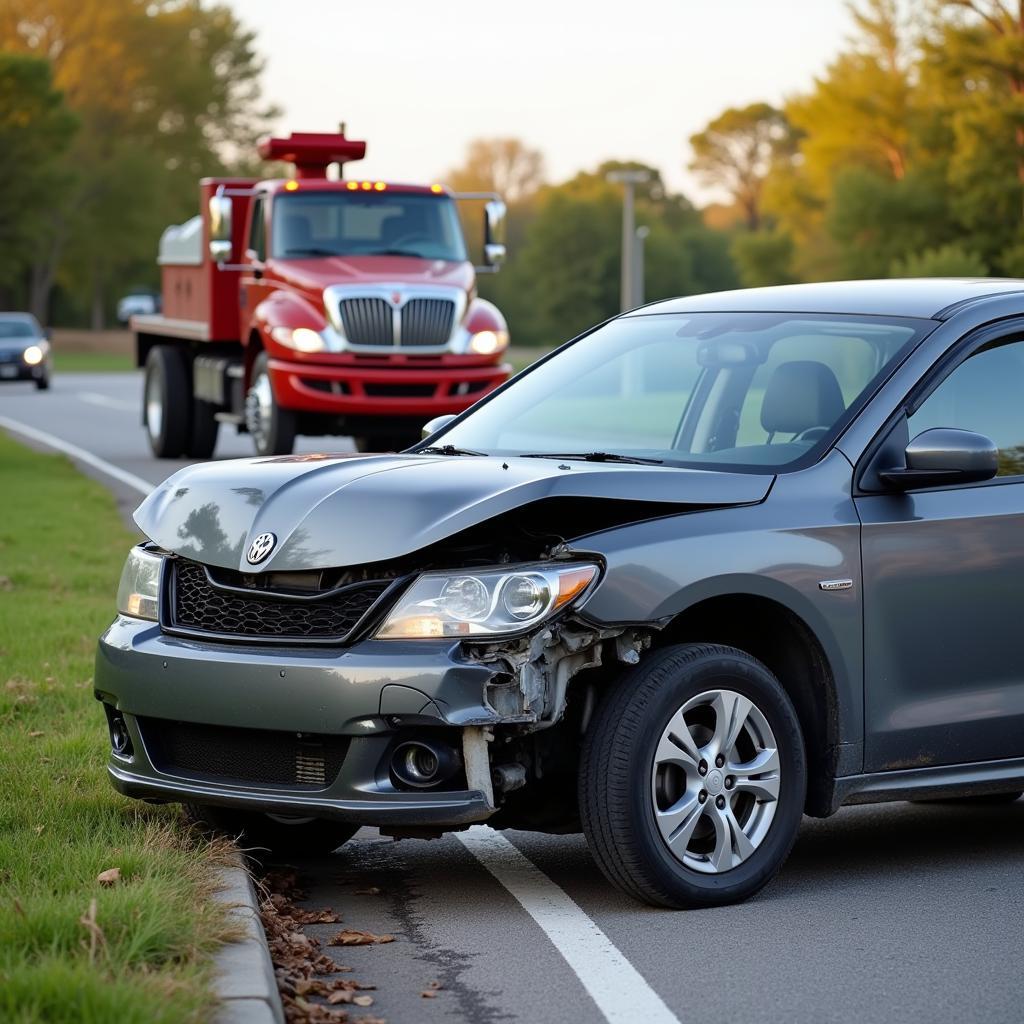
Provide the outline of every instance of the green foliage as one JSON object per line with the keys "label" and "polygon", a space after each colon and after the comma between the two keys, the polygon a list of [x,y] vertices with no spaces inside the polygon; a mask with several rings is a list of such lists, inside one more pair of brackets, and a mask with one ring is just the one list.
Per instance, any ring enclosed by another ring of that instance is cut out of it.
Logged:
{"label": "green foliage", "polygon": [[746,287],[755,287],[794,283],[797,279],[793,272],[794,242],[789,234],[776,230],[762,230],[762,231],[739,234],[733,238],[730,251],[739,275],[740,282]]}
{"label": "green foliage", "polygon": [[[63,457],[38,454],[0,435],[0,493],[4,493],[4,514],[0,529],[0,641],[4,668],[0,703],[0,1020],[15,1022],[153,1022],[179,1024],[208,1020],[210,1003],[208,956],[225,932],[221,914],[208,899],[216,850],[189,833],[172,810],[134,804],[112,791],[104,767],[108,747],[103,714],[91,691],[95,639],[113,617],[112,603],[121,564],[133,539],[121,522],[113,499],[103,488],[79,475]],[[110,888],[99,885],[97,874],[117,866],[122,879]]]}
{"label": "green foliage", "polygon": [[890,276],[901,278],[934,277],[983,277],[987,272],[986,264],[980,255],[959,245],[951,243],[941,247],[929,249],[894,262],[890,270]]}
{"label": "green foliage", "polygon": [[14,284],[24,267],[25,255],[36,250],[38,237],[46,232],[48,211],[54,194],[64,183],[59,160],[76,127],[76,121],[64,105],[62,95],[53,87],[49,61],[20,54],[0,53],[0,179],[3,183],[0,193],[0,286]]}

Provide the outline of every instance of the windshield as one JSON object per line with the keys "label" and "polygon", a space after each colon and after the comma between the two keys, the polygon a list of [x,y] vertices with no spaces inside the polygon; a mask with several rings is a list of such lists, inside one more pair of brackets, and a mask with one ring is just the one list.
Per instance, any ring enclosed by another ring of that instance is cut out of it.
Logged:
{"label": "windshield", "polygon": [[900,318],[748,313],[643,314],[613,321],[558,353],[483,404],[434,443],[499,455],[589,455],[603,461],[615,455],[673,465],[753,471],[808,463],[834,437],[905,351],[933,327],[933,322]]}
{"label": "windshield", "polygon": [[0,319],[0,339],[29,339],[37,337],[37,332],[30,321],[22,319]]}
{"label": "windshield", "polygon": [[312,192],[279,196],[275,199],[271,240],[273,256],[277,258],[298,258],[327,255],[402,255],[435,260],[464,261],[467,257],[454,200],[447,196],[412,193],[346,191],[342,192]]}

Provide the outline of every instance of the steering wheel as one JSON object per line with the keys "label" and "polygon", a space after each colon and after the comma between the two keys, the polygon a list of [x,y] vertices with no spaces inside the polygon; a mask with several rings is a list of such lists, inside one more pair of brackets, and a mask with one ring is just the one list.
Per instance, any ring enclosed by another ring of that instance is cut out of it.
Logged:
{"label": "steering wheel", "polygon": [[815,426],[803,430],[793,438],[793,442],[808,442],[812,443],[818,441],[831,429],[827,426]]}

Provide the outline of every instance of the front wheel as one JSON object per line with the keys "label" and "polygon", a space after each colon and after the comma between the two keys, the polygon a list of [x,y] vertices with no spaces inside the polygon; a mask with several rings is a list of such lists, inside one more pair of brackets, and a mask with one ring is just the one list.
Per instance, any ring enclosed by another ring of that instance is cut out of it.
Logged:
{"label": "front wheel", "polygon": [[246,395],[245,406],[246,427],[253,439],[258,456],[289,455],[293,451],[296,432],[296,419],[293,411],[280,407],[274,394],[269,372],[269,357],[262,351],[256,358],[253,365],[250,386]]}
{"label": "front wheel", "polygon": [[347,842],[359,830],[357,825],[311,817],[294,817],[204,805],[186,804],[186,816],[203,830],[236,839],[244,848],[269,851],[272,856],[291,856],[300,855],[317,856],[329,854]]}
{"label": "front wheel", "polygon": [[583,829],[595,859],[608,879],[628,894],[653,905],[677,909],[715,906],[744,900],[762,888],[779,871],[793,844],[802,817],[806,788],[806,765],[803,738],[793,705],[776,678],[762,663],[740,650],[714,645],[685,645],[663,649],[626,674],[600,709],[585,739],[580,775],[580,804]]}

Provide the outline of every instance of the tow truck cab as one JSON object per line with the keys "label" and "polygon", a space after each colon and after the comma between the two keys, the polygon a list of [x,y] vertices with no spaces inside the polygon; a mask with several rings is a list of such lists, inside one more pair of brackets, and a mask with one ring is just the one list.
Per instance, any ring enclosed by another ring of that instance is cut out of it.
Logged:
{"label": "tow truck cab", "polygon": [[[496,271],[504,256],[503,231],[504,205],[495,194],[454,194],[443,186],[327,178],[327,166],[362,158],[366,145],[339,134],[294,134],[287,139],[264,139],[259,154],[295,165],[293,178],[265,180],[210,178],[200,181],[200,216],[165,231],[160,244],[163,314],[133,317],[137,363],[147,369],[143,417],[153,452],[160,457],[210,457],[223,422],[252,435],[258,455],[290,453],[296,434],[350,434],[360,450],[403,449],[417,439],[425,420],[461,411],[508,378],[511,368],[501,361],[510,336],[501,311],[477,295],[476,273]],[[469,260],[455,200],[482,201],[484,217],[483,265],[476,267]]]}

